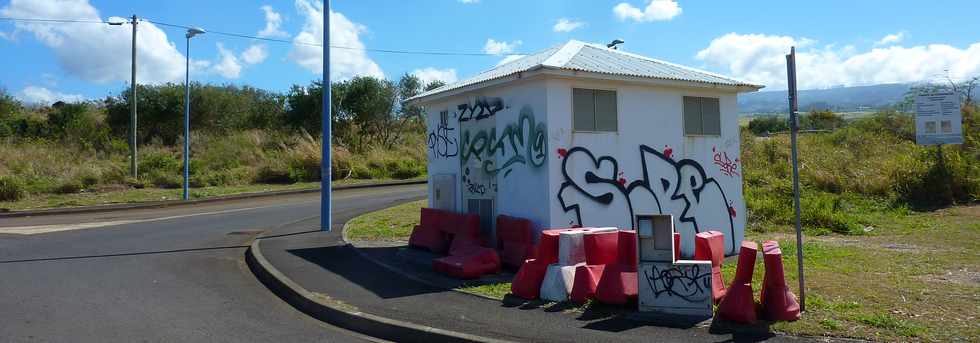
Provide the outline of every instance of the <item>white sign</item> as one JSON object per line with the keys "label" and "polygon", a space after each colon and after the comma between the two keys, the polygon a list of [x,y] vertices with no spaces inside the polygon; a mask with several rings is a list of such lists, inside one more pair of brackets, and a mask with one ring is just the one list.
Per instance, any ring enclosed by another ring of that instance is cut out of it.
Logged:
{"label": "white sign", "polygon": [[918,95],[915,102],[916,108],[916,142],[920,145],[962,144],[962,116],[960,110],[960,100],[958,95],[951,93]]}

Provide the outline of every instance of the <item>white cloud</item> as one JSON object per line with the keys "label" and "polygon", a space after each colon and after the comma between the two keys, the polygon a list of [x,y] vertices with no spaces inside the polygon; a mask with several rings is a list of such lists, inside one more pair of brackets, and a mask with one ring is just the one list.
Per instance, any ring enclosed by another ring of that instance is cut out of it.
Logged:
{"label": "white cloud", "polygon": [[488,39],[484,47],[483,51],[486,53],[496,55],[511,53],[518,47],[522,44],[522,40],[518,40],[510,42],[501,41],[497,41],[493,39]]}
{"label": "white cloud", "polygon": [[457,0],[461,3],[468,4],[473,4],[478,3],[481,1],[479,0]]}
{"label": "white cloud", "polygon": [[895,34],[891,34],[887,35],[875,43],[875,46],[882,46],[892,44],[896,44],[902,42],[906,33],[904,32],[899,32]]}
{"label": "white cloud", "polygon": [[268,52],[266,46],[257,44],[251,46],[241,53],[241,60],[248,64],[257,64],[263,62],[268,56]]}
{"label": "white cloud", "polygon": [[282,18],[280,14],[274,11],[272,7],[268,5],[264,5],[259,8],[264,12],[265,22],[265,26],[263,30],[259,31],[257,35],[260,37],[288,37],[288,34],[280,29],[282,22]]}
{"label": "white cloud", "polygon": [[227,49],[220,42],[216,44],[220,58],[219,62],[211,67],[214,72],[225,78],[232,79],[236,79],[240,77],[242,69],[242,66],[234,52]]}
{"label": "white cloud", "polygon": [[[379,65],[369,58],[364,51],[365,46],[360,39],[360,34],[367,30],[365,26],[352,22],[341,13],[331,11],[330,16],[331,22],[330,39],[333,46],[349,47],[351,49],[331,49],[331,79],[346,79],[356,76],[364,76],[385,77]],[[304,44],[322,44],[323,30],[323,8],[322,3],[318,1],[312,3],[307,0],[296,0],[297,9],[306,21],[302,31],[294,37],[294,46],[289,54],[289,58],[305,69],[315,73],[322,73],[323,61],[322,47]]]}
{"label": "white cloud", "polygon": [[[131,31],[127,25],[121,26],[97,25],[87,23],[69,24],[57,23],[17,22],[13,33],[28,32],[44,45],[53,50],[59,64],[67,73],[88,81],[102,83],[113,81],[128,81],[130,77],[130,63],[128,55],[131,48]],[[138,62],[138,80],[143,83],[157,83],[182,79],[184,71],[184,57],[165,33],[152,23],[140,21],[137,40]],[[11,0],[9,4],[0,9],[0,16],[30,18],[101,20],[99,12],[86,0],[41,1],[31,0]]]}
{"label": "white cloud", "polygon": [[451,68],[443,69],[438,69],[431,67],[426,67],[428,68],[416,69],[410,73],[414,75],[420,79],[424,85],[436,80],[442,81],[446,83],[452,83],[458,81],[456,70]]}
{"label": "white cloud", "polygon": [[944,44],[934,44],[910,47],[892,46],[862,52],[851,46],[836,47],[832,44],[820,47],[815,46],[815,41],[805,38],[759,34],[745,34],[729,33],[713,40],[708,47],[697,53],[696,58],[735,77],[762,84],[777,89],[786,89],[786,75],[785,56],[793,45],[797,46],[797,62],[798,84],[800,89],[829,88],[827,87],[912,82],[933,80],[948,73],[954,80],[980,74],[980,42],[976,42],[963,49]]}
{"label": "white cloud", "polygon": [[628,3],[620,3],[613,8],[614,14],[621,20],[632,20],[638,22],[646,22],[670,20],[675,17],[681,14],[682,10],[678,3],[672,0],[653,0],[648,3],[647,7],[642,10]]}
{"label": "white cloud", "polygon": [[85,100],[84,96],[77,94],[69,94],[52,91],[44,87],[32,86],[26,87],[17,94],[17,97],[22,101],[29,104],[48,105],[58,101],[71,102],[77,102]]}
{"label": "white cloud", "polygon": [[553,32],[569,32],[581,27],[582,27],[586,24],[581,21],[565,18],[560,18],[553,27]]}
{"label": "white cloud", "polygon": [[496,66],[498,66],[517,60],[526,56],[527,55],[507,55],[507,56],[497,63]]}

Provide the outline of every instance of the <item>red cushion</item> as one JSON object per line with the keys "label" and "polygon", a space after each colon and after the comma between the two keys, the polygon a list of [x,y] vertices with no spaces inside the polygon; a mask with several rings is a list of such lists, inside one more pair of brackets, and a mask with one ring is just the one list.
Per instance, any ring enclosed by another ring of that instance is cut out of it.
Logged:
{"label": "red cushion", "polygon": [[437,228],[429,226],[417,225],[413,230],[410,236],[409,243],[410,246],[424,249],[437,253],[445,253],[449,244],[444,238],[441,232]]}
{"label": "red cushion", "polygon": [[420,225],[432,227],[436,228],[440,228],[442,224],[441,222],[444,215],[445,211],[436,209],[428,208],[422,208],[420,218]]}
{"label": "red cushion", "polygon": [[511,284],[511,292],[515,295],[522,298],[530,300],[536,299],[539,297],[541,285],[545,276],[547,268],[547,264],[541,263],[534,259],[528,259],[523,263]]}
{"label": "red cushion", "polygon": [[588,233],[584,235],[583,240],[586,257],[586,265],[601,265],[617,262],[618,240],[619,235],[617,231],[608,231],[606,232]]}
{"label": "red cushion", "polygon": [[476,247],[475,249],[470,250],[470,254],[449,256],[433,260],[433,269],[437,271],[442,272],[454,277],[464,279],[469,279],[478,278],[485,274],[489,274],[498,272],[500,267],[499,257],[493,249]]}

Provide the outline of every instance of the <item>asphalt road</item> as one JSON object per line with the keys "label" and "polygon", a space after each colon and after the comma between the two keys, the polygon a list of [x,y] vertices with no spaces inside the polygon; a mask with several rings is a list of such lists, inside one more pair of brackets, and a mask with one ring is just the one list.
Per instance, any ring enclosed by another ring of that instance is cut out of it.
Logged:
{"label": "asphalt road", "polygon": [[[252,239],[275,226],[306,220],[314,229],[319,211],[319,194],[241,200],[195,206],[87,214],[0,219],[0,342],[221,342],[364,341],[370,338],[324,324],[297,311],[268,291],[243,264],[243,253]],[[344,221],[354,214],[389,206],[393,203],[424,197],[425,185],[334,191],[335,223]]]}

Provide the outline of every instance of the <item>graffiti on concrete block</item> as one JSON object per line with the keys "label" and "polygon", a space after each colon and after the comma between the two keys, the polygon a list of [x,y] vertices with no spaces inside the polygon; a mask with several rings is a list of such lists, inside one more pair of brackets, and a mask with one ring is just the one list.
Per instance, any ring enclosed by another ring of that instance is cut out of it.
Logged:
{"label": "graffiti on concrete block", "polygon": [[734,220],[734,210],[718,182],[705,174],[705,169],[696,161],[689,159],[675,160],[666,154],[642,144],[639,148],[642,170],[637,180],[627,183],[620,173],[618,160],[611,156],[596,156],[585,147],[574,147],[567,150],[562,165],[563,182],[558,193],[559,204],[565,212],[573,215],[576,223],[583,226],[602,226],[615,225],[624,218],[629,218],[625,224],[635,227],[634,214],[673,214],[675,221],[675,230],[681,234],[681,251],[683,256],[693,255],[694,235],[699,232],[711,230],[721,231],[725,236],[726,255],[735,254],[736,241],[740,242],[745,232],[736,231]]}
{"label": "graffiti on concrete block", "polygon": [[544,123],[536,121],[533,112],[529,106],[525,106],[520,112],[517,122],[511,123],[498,132],[496,127],[485,129],[463,130],[461,137],[461,146],[460,157],[462,165],[465,165],[472,159],[478,162],[483,172],[492,176],[503,172],[504,177],[510,174],[514,165],[526,165],[534,167],[540,167],[545,163],[547,146],[546,135],[546,128]]}
{"label": "graffiti on concrete block", "polygon": [[711,267],[705,268],[699,265],[691,265],[683,266],[667,264],[653,264],[650,269],[644,268],[641,282],[646,282],[654,297],[674,297],[691,303],[709,301],[712,295],[711,274]]}
{"label": "graffiti on concrete block", "polygon": [[438,127],[429,133],[427,140],[428,149],[430,150],[435,158],[444,158],[453,157],[458,155],[458,148],[457,139],[454,134],[455,128],[451,128],[441,123],[440,123]]}
{"label": "graffiti on concrete block", "polygon": [[489,97],[479,96],[473,104],[466,103],[458,105],[457,108],[459,110],[458,117],[458,122],[463,122],[472,120],[476,120],[476,121],[494,116],[496,113],[505,108],[502,99],[498,97]]}

